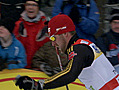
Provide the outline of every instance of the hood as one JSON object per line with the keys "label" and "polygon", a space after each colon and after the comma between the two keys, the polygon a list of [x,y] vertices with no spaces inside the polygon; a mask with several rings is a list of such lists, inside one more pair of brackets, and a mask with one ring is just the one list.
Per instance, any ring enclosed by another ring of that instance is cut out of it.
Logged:
{"label": "hood", "polygon": [[23,11],[22,15],[21,13],[21,17],[26,21],[31,22],[36,22],[40,20],[42,16],[46,16],[45,15],[42,11],[39,11],[39,12],[36,17],[37,18],[32,19],[28,18],[27,14],[26,16],[26,11]]}

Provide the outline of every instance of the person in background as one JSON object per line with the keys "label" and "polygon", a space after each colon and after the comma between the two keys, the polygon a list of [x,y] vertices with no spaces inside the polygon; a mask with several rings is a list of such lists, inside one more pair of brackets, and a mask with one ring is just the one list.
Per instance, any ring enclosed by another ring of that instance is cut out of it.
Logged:
{"label": "person in background", "polygon": [[114,68],[105,56],[101,51],[95,44],[90,41],[86,39],[79,39],[75,31],[75,26],[73,22],[68,16],[64,14],[61,14],[54,17],[49,21],[48,26],[48,32],[53,45],[58,45],[62,52],[64,52],[67,54],[69,62],[68,63],[67,68],[62,71],[47,79],[43,80],[39,80],[38,82],[34,80],[28,76],[20,76],[16,77],[16,81],[15,85],[18,86],[19,86],[20,89],[29,90],[33,90],[31,89],[38,90],[42,90],[55,88],[59,87],[64,86],[74,81],[78,78],[81,82],[85,84],[86,88],[89,90],[118,90],[119,88],[119,75],[115,70]]}
{"label": "person in background", "polygon": [[20,41],[18,41],[15,37],[12,32],[14,28],[15,24],[14,20],[10,18],[6,17],[8,18],[1,19],[0,22],[0,71],[6,68],[7,69],[14,69],[21,68],[25,68],[25,67],[27,64],[26,56],[24,47],[23,46]]}
{"label": "person in background", "polygon": [[39,4],[40,4],[39,0],[26,0],[25,5],[25,9],[23,13],[21,14],[21,18],[17,21],[13,32],[14,33],[16,38],[24,45],[26,51],[27,57],[27,64],[26,68],[31,68],[32,58],[38,49],[44,45],[44,43],[48,42],[49,41],[50,41],[48,37],[47,33],[44,33],[44,35],[42,35],[43,31],[42,30],[45,26],[44,22],[46,22],[46,18],[45,14],[41,11],[39,9]]}
{"label": "person in background", "polygon": [[112,5],[111,4],[113,5],[114,4],[119,4],[119,1],[117,0],[108,0],[107,3],[108,4]]}
{"label": "person in background", "polygon": [[1,16],[2,20],[3,19],[7,17],[11,17],[14,21],[16,21],[20,18],[20,14],[23,12],[24,8],[24,6],[25,0],[0,0],[0,4]]}
{"label": "person in background", "polygon": [[51,0],[39,0],[40,2],[40,4],[45,4],[46,6],[50,7],[53,6],[49,3],[51,3]]}
{"label": "person in background", "polygon": [[51,3],[51,0],[45,0],[45,4],[50,7],[53,6],[49,3]]}
{"label": "person in background", "polygon": [[62,13],[68,15],[73,21],[76,27],[76,31],[79,37],[85,39],[87,39],[95,43],[96,39],[95,37],[95,33],[97,32],[99,25],[99,11],[97,6],[94,0],[56,0],[56,2],[55,2],[52,14],[52,18],[53,17],[59,14],[60,13]]}
{"label": "person in background", "polygon": [[111,63],[115,68],[118,73],[119,73],[119,9],[113,9],[110,14],[110,16],[109,20],[111,28],[110,29],[107,33],[105,33],[99,37],[98,38],[96,42],[97,45],[102,51],[106,56]]}
{"label": "person in background", "polygon": [[[32,62],[32,67],[33,69],[42,71],[49,76],[52,76],[57,73],[61,71],[61,70],[57,54],[56,50],[54,46],[52,46],[52,42],[51,41],[47,41],[49,42],[46,42],[43,46],[39,48],[33,57]],[[58,49],[59,54],[58,52],[58,54],[60,58],[63,70],[65,68],[68,62],[67,55],[66,54],[62,52]]]}

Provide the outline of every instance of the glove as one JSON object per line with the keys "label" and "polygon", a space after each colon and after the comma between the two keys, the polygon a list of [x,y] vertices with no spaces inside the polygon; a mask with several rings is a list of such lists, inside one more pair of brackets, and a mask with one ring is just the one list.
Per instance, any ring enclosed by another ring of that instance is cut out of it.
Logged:
{"label": "glove", "polygon": [[0,65],[0,71],[4,70],[3,69],[7,68],[7,63],[2,63],[4,64]]}
{"label": "glove", "polygon": [[63,11],[65,6],[69,4],[74,4],[75,2],[75,0],[63,0],[63,5],[62,3],[61,10]]}
{"label": "glove", "polygon": [[18,75],[16,78],[16,83],[15,84],[17,87],[18,85],[20,89],[29,90],[43,90],[43,83],[42,85],[42,89],[41,87],[41,83],[37,82],[29,77],[27,76],[22,76]]}
{"label": "glove", "polygon": [[1,71],[6,68],[7,68],[7,64],[6,61],[7,63],[6,59],[1,59],[0,57],[0,71]]}
{"label": "glove", "polygon": [[78,23],[80,22],[81,18],[78,8],[75,4],[73,7],[74,8],[72,8],[70,13],[69,16],[71,18],[73,22]]}

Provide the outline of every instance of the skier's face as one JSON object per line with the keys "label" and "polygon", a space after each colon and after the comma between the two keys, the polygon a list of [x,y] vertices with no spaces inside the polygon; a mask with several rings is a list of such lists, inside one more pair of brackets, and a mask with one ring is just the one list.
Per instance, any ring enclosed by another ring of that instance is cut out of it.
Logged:
{"label": "skier's face", "polygon": [[57,45],[62,52],[65,52],[66,48],[66,42],[64,37],[61,33],[61,35],[54,35],[55,39],[55,41],[52,41],[52,45],[54,46]]}
{"label": "skier's face", "polygon": [[37,3],[33,1],[27,1],[25,5],[25,9],[26,13],[29,18],[35,18],[37,15],[39,11],[39,8],[38,3]]}

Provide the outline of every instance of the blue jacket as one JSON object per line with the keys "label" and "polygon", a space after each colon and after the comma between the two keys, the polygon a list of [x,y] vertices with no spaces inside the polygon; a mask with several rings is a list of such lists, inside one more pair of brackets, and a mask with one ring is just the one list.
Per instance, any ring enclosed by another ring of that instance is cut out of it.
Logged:
{"label": "blue jacket", "polygon": [[10,64],[8,65],[8,69],[15,69],[20,68],[24,68],[27,64],[26,56],[24,47],[23,46],[20,41],[17,40],[14,35],[12,35],[13,39],[12,44],[6,48],[3,48],[0,44],[0,58],[2,59],[6,59],[8,64],[10,61],[18,61],[18,64]]}
{"label": "blue jacket", "polygon": [[[79,37],[82,38],[87,39],[93,42],[95,42],[95,38],[94,35],[97,31],[99,26],[99,13],[96,3],[95,4],[94,0],[90,0],[90,7],[88,11],[87,10],[87,6],[85,5],[79,5],[77,6],[81,9],[79,9],[80,15],[82,19],[82,20],[81,22],[77,24],[74,22],[74,23],[76,27],[76,31]],[[56,0],[53,10],[52,15],[53,17],[59,14],[59,13],[63,13],[67,15],[69,15],[70,11],[73,6],[73,4],[67,4],[64,8],[62,12],[61,8],[63,3],[63,0]]]}

